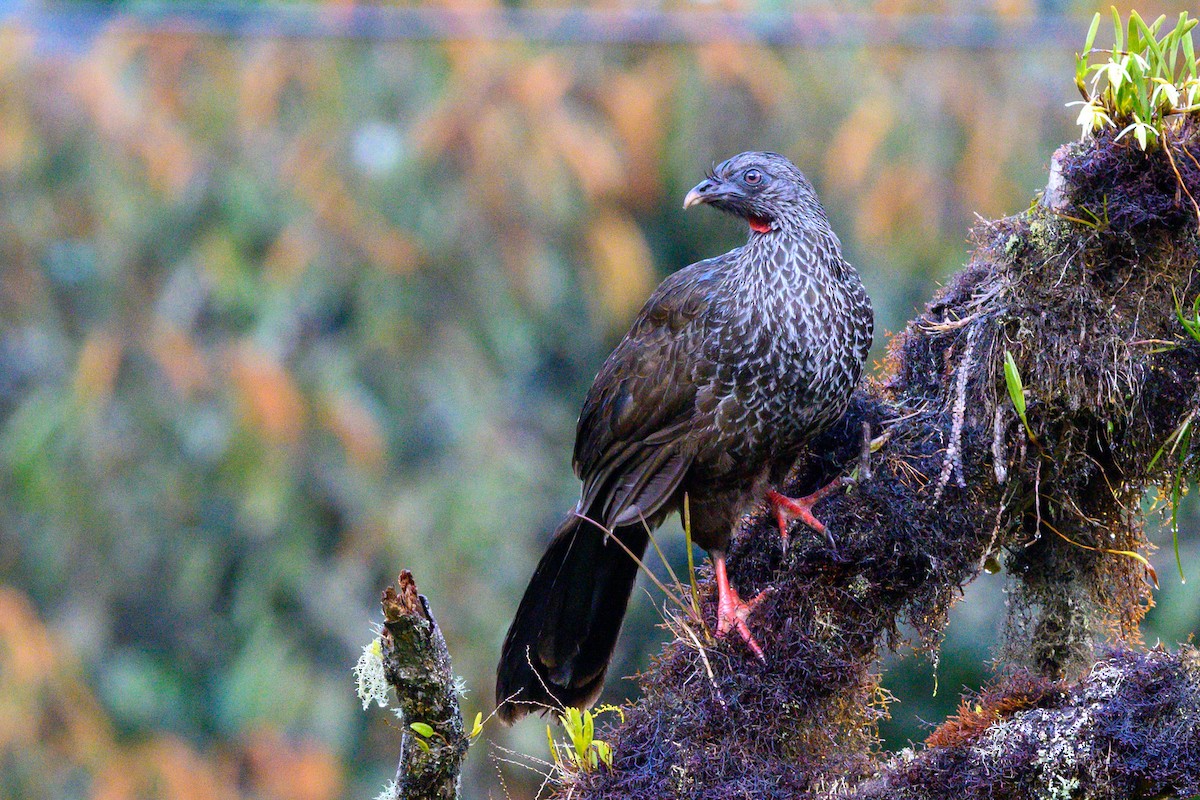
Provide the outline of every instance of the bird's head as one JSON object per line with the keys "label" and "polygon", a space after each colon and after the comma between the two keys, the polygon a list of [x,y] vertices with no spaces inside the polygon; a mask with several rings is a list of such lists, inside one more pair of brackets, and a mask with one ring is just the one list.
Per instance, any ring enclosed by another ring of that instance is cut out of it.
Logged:
{"label": "bird's head", "polygon": [[826,217],[812,186],[798,168],[782,155],[768,152],[746,152],[726,160],[710,172],[706,179],[693,188],[685,197],[684,208],[704,203],[736,216],[746,219],[753,231],[760,234],[801,226],[808,220],[825,222]]}

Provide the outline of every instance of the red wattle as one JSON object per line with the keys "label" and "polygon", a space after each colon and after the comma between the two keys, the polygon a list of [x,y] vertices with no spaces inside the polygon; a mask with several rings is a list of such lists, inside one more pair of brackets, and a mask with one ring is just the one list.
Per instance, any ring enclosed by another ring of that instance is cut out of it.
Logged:
{"label": "red wattle", "polygon": [[761,234],[770,232],[772,230],[770,221],[766,219],[755,217],[749,217],[748,220],[751,230]]}

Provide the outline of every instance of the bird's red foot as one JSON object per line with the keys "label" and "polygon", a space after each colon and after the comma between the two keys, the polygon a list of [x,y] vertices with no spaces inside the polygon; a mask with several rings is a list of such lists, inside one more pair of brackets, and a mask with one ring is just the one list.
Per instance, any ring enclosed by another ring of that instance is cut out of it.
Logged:
{"label": "bird's red foot", "polygon": [[735,628],[751,650],[761,662],[766,660],[763,652],[751,633],[747,621],[750,614],[772,589],[765,589],[749,601],[743,601],[731,585],[727,576],[724,553],[720,551],[712,551],[711,555],[713,559],[718,588],[717,633],[722,636]]}
{"label": "bird's red foot", "polygon": [[826,526],[812,514],[812,507],[822,499],[840,488],[844,478],[838,477],[825,486],[805,497],[794,499],[772,490],[766,497],[774,512],[779,526],[783,548],[786,553],[789,539],[788,527],[792,520],[799,519],[816,532],[825,534],[831,545],[836,548],[836,544],[828,533]]}

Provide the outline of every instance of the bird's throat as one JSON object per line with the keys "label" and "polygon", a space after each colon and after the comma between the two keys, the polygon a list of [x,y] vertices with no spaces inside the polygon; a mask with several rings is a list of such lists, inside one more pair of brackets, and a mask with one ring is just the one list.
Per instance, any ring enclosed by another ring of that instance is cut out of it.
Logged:
{"label": "bird's throat", "polygon": [[757,233],[762,234],[768,233],[772,231],[771,220],[761,217],[751,216],[747,218],[751,230]]}

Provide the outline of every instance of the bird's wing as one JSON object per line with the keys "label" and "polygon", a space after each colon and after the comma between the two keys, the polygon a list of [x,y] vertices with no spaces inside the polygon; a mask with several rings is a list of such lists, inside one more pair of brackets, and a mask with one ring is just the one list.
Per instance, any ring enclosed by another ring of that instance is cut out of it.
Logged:
{"label": "bird's wing", "polygon": [[610,528],[633,524],[656,513],[673,496],[694,457],[685,440],[698,419],[697,397],[711,384],[716,367],[703,355],[706,335],[716,323],[713,299],[725,270],[727,256],[694,264],[669,276],[646,303],[626,336],[605,362],[585,400],[577,428],[573,467],[584,484],[580,508]]}

